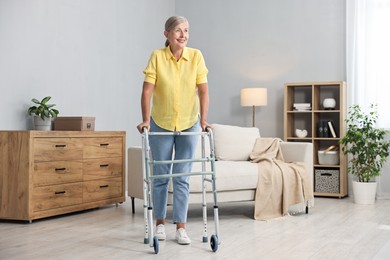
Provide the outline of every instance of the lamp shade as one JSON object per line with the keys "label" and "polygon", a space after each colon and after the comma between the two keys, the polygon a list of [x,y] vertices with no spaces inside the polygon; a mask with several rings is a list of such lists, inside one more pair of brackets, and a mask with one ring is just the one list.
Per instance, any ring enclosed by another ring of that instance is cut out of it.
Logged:
{"label": "lamp shade", "polygon": [[240,93],[241,95],[241,106],[266,106],[267,104],[267,89],[265,88],[243,88]]}

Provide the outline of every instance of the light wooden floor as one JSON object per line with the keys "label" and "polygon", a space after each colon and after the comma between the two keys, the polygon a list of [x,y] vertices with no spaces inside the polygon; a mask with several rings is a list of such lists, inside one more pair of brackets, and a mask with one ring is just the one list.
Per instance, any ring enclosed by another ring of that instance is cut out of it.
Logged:
{"label": "light wooden floor", "polygon": [[[252,220],[253,202],[220,204],[220,235],[221,243],[217,252],[213,254],[208,243],[201,243],[202,218],[201,208],[197,205],[190,205],[188,231],[193,241],[190,246],[180,246],[174,240],[174,224],[167,225],[167,241],[160,243],[160,254],[154,255],[153,249],[143,243],[143,218],[141,200],[136,200],[137,211],[135,215],[131,214],[130,200],[118,207],[113,206],[67,215],[35,221],[31,224],[0,220],[0,259],[68,259],[203,259],[361,259],[390,259],[390,200],[378,200],[376,205],[370,206],[355,205],[350,198],[339,199],[329,198],[316,198],[315,206],[308,215],[302,214],[268,222]],[[214,232],[214,223],[210,209],[209,236]]]}

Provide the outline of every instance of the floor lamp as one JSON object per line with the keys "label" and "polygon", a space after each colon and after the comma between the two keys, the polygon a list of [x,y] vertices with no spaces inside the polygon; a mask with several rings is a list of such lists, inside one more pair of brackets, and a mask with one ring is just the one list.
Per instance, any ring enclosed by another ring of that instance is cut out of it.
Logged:
{"label": "floor lamp", "polygon": [[258,106],[266,106],[267,104],[267,89],[265,88],[243,88],[240,93],[241,95],[241,106],[252,106],[253,111],[252,114],[252,126],[255,127],[255,107]]}

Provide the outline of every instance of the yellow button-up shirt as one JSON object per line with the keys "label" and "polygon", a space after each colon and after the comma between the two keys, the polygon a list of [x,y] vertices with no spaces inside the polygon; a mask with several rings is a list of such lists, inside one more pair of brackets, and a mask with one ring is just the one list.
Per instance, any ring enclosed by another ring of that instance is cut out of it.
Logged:
{"label": "yellow button-up shirt", "polygon": [[196,49],[185,47],[183,50],[182,57],[177,61],[168,47],[153,51],[150,58],[147,66],[144,71],[145,77],[144,81],[151,83],[156,86],[153,93],[152,110],[151,115],[156,124],[161,128],[172,131],[181,131],[192,127],[196,122],[199,116],[199,99],[197,95],[197,84],[207,83],[207,75],[208,71],[205,65],[203,57],[200,51]]}

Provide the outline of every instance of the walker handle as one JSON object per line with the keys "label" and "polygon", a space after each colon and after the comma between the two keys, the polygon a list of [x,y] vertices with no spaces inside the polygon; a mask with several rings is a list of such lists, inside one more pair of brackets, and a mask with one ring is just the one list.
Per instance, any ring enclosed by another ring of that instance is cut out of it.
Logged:
{"label": "walker handle", "polygon": [[142,126],[142,135],[144,133],[148,134],[148,129],[145,125],[143,128]]}

